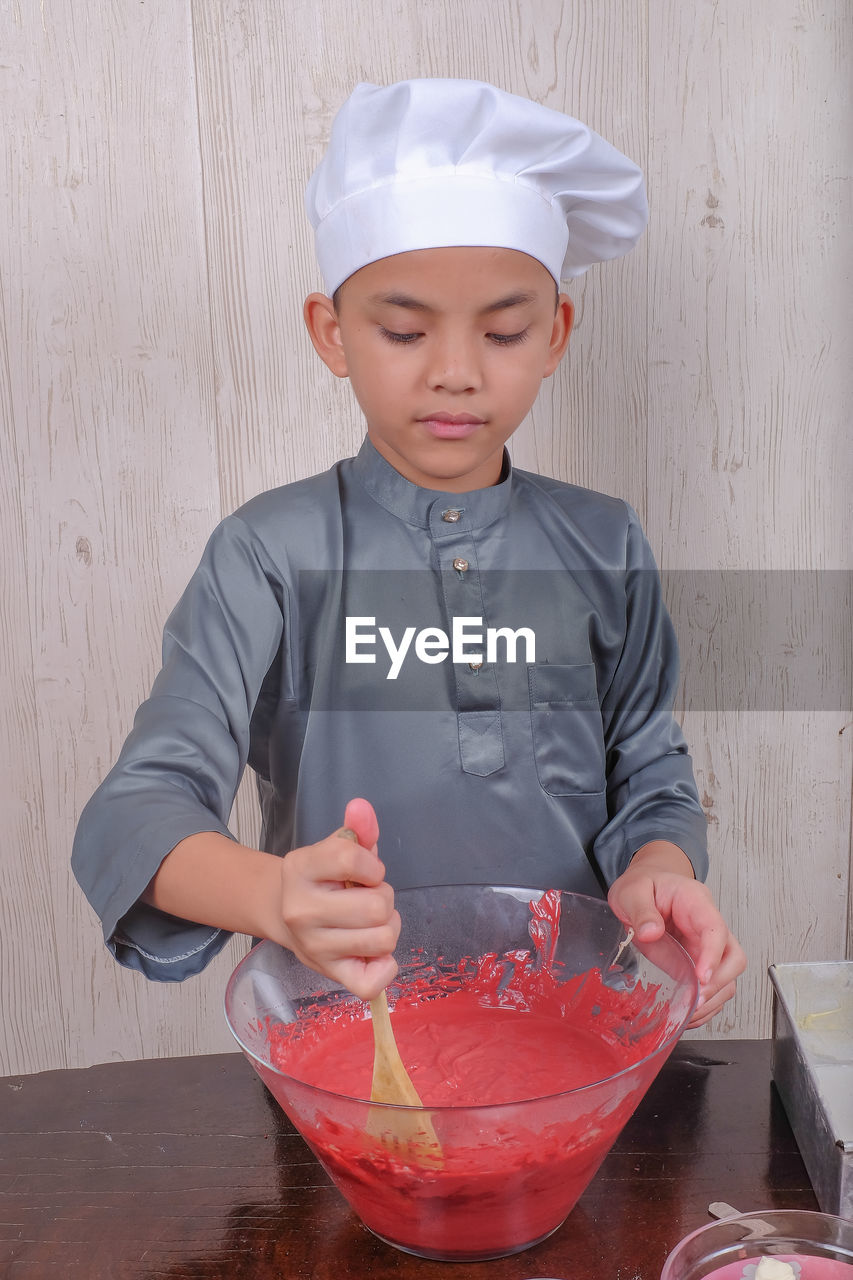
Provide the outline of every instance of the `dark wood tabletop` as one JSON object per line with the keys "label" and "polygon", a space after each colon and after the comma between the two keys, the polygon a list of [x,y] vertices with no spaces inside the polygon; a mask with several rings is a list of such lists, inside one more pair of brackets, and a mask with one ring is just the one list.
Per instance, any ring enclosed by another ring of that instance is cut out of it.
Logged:
{"label": "dark wood tabletop", "polygon": [[379,1241],[359,1222],[240,1053],[123,1063],[0,1079],[0,1275],[15,1280],[121,1280],[139,1277],[179,1280],[370,1277],[415,1280],[526,1280],[529,1276],[574,1280],[658,1280],[665,1256],[682,1236],[709,1221],[708,1203],[723,1200],[740,1209],[818,1207],[771,1077],[769,1041],[690,1041],[679,1044],[573,1212],[555,1235],[523,1253],[486,1263],[441,1263],[414,1258]]}

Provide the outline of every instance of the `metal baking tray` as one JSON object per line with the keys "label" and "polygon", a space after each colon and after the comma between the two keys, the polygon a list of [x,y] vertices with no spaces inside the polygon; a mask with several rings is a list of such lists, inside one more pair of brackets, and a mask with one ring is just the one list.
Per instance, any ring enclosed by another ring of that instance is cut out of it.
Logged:
{"label": "metal baking tray", "polygon": [[853,961],[818,963],[783,963],[770,965],[769,974],[774,991],[774,1033],[771,1070],[822,1211],[853,1219]]}

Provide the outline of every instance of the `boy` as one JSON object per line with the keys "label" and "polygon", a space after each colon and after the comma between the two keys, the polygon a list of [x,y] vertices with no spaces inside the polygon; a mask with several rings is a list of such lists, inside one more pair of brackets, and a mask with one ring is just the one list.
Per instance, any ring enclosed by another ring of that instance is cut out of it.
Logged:
{"label": "boy", "polygon": [[[694,956],[701,984],[700,1026],[731,996],[744,957],[700,881],[706,870],[705,825],[683,739],[671,713],[678,660],[653,561],[634,513],[620,501],[511,469],[504,447],[567,349],[574,311],[559,282],[632,247],[648,218],[642,178],[635,166],[579,122],[477,81],[419,80],[383,88],[361,84],[339,113],[326,157],[310,181],[306,199],[327,292],[308,297],[304,316],[314,347],[335,376],[349,378],[368,425],[360,454],[326,473],[255,498],[219,527],[165,631],[163,668],[115,767],[82,814],[72,861],[117,959],[157,979],[180,979],[201,969],[235,930],[273,939],[365,998],[392,980],[399,924],[390,884],[513,883],[602,894],[642,940],[670,928]],[[263,819],[262,851],[238,845],[225,826],[244,764],[257,772]],[[336,831],[342,820],[359,837],[356,845]]]}

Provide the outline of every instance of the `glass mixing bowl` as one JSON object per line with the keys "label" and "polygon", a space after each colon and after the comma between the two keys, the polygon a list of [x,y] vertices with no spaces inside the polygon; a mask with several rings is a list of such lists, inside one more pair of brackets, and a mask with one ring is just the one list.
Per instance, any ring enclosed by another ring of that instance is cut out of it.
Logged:
{"label": "glass mixing bowl", "polygon": [[684,1238],[666,1260],[660,1280],[752,1280],[761,1257],[770,1256],[790,1264],[799,1280],[853,1280],[853,1221],[812,1211],[776,1209],[739,1214],[708,1224]]}
{"label": "glass mixing bowl", "polygon": [[[620,1065],[577,1089],[521,1088],[521,1096],[495,1102],[410,1108],[369,1102],[369,1078],[359,1097],[348,1095],[347,1062],[342,1059],[334,1087],[320,1088],[299,1078],[289,1060],[306,1034],[334,1054],[336,1028],[369,1017],[369,1005],[302,965],[288,950],[262,941],[235,967],[224,1002],[228,1024],[240,1047],[362,1222],[385,1242],[428,1259],[475,1261],[516,1253],[544,1239],[563,1222],[664,1062],[695,1007],[698,986],[691,959],[669,934],[653,944],[626,943],[626,930],[604,901],[572,893],[496,886],[451,886],[399,890],[394,897],[403,922],[396,955],[401,971],[387,993],[391,1010],[418,1007],[428,1019],[432,1000],[474,999],[478,1007],[513,1011],[536,1036],[543,1010],[559,1009],[560,1033],[588,1036]],[[423,1120],[441,1151],[438,1162],[423,1161],[421,1150],[387,1140]]]}

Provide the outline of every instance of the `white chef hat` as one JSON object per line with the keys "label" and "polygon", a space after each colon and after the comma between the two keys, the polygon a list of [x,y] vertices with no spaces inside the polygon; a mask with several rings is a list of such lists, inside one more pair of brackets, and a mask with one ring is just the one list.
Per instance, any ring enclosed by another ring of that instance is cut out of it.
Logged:
{"label": "white chef hat", "polygon": [[581,275],[591,264],[628,253],[649,220],[643,177],[636,165],[580,121],[482,82],[452,79],[413,79],[384,87],[360,83],[335,116],[328,151],[309,181],[305,198],[320,267],[329,294],[358,269],[378,259],[415,249],[464,245],[515,248],[541,261],[558,282]]}

